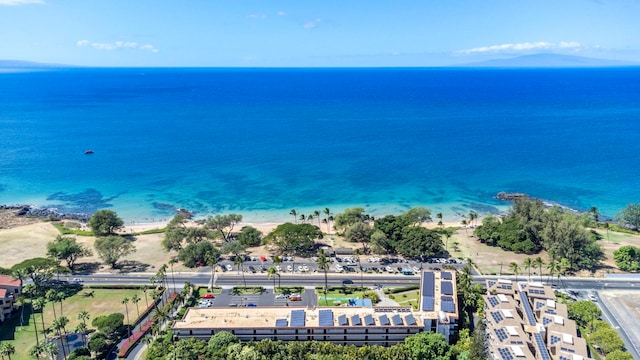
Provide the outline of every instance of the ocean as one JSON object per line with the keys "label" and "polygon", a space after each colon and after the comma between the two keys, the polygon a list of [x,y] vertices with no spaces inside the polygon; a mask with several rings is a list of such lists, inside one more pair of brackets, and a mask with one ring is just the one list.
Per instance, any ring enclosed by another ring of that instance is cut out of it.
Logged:
{"label": "ocean", "polygon": [[596,206],[605,217],[612,217],[629,203],[640,201],[640,68],[544,69],[402,69],[164,69],[74,68],[35,72],[0,73],[0,203],[54,206],[65,212],[91,212],[104,208],[114,209],[127,223],[163,221],[172,218],[176,208],[189,209],[199,217],[221,213],[240,213],[249,222],[292,221],[291,208],[304,215],[328,208],[335,214],[349,207],[363,207],[372,215],[396,214],[414,206],[426,206],[453,222],[473,210],[482,214],[502,212],[511,204],[494,198],[499,191],[520,192],[581,211]]}

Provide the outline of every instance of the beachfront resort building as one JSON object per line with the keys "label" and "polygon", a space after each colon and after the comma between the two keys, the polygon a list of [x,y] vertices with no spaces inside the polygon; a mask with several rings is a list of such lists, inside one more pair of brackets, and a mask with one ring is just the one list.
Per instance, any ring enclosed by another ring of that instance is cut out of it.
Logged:
{"label": "beachfront resort building", "polygon": [[425,271],[421,275],[421,299],[419,309],[415,310],[411,307],[390,306],[378,307],[360,307],[344,306],[313,308],[301,307],[206,308],[189,308],[181,320],[174,322],[172,330],[176,338],[194,338],[206,340],[218,332],[229,331],[243,341],[258,341],[265,339],[288,341],[329,341],[336,344],[361,346],[366,345],[390,346],[401,342],[408,336],[424,331],[431,331],[441,333],[450,341],[455,332],[458,319],[455,279],[455,272]]}
{"label": "beachfront resort building", "polygon": [[4,275],[0,275],[0,323],[11,317],[13,311],[17,310],[16,302],[21,292],[22,283],[21,280],[13,278],[14,277]]}
{"label": "beachfront resort building", "polygon": [[590,359],[585,339],[578,336],[576,323],[568,318],[566,305],[555,301],[555,294],[551,287],[540,283],[526,282],[515,282],[508,280],[486,280],[487,292],[484,296],[486,329],[489,349],[494,360],[586,360]]}

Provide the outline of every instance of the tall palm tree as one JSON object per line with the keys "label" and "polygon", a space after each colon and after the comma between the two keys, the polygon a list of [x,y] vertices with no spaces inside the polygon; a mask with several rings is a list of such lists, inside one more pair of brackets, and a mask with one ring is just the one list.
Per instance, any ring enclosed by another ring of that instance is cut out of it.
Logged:
{"label": "tall palm tree", "polygon": [[595,223],[595,227],[597,230],[598,226],[599,216],[600,214],[596,206],[590,208],[589,212],[591,215]]}
{"label": "tall palm tree", "polygon": [[[63,353],[63,357],[66,358],[67,354],[67,348],[66,350],[64,344],[66,337],[66,328],[65,328],[68,323],[68,319],[66,317],[62,316],[61,317],[54,319],[53,323],[52,324],[53,328],[56,330],[57,334],[60,339],[61,346]],[[57,342],[53,343],[57,344]],[[68,342],[67,345],[68,347]]]}
{"label": "tall palm tree", "polygon": [[540,282],[542,282],[542,268],[544,265],[545,264],[543,260],[540,256],[537,256],[533,261],[533,266],[539,267],[538,268],[539,270]]}
{"label": "tall palm tree", "polygon": [[444,225],[443,220],[443,214],[440,212],[436,214],[436,218],[438,219],[438,223],[437,225],[441,227],[445,226]]}
{"label": "tall palm tree", "polygon": [[61,316],[64,316],[63,311],[63,301],[64,301],[66,297],[66,293],[62,291],[59,291],[56,296],[56,300],[60,303],[60,310]]}
{"label": "tall palm tree", "polygon": [[517,282],[518,280],[518,276],[520,272],[520,267],[516,262],[512,262],[509,264],[509,268],[511,272],[515,275],[516,279],[515,281]]}
{"label": "tall palm tree", "polygon": [[475,211],[470,211],[469,215],[469,225],[473,226],[475,223],[476,218],[477,220],[478,215]]}
{"label": "tall palm tree", "polygon": [[301,214],[299,217],[299,218],[304,225],[306,218],[304,214]]}
{"label": "tall palm tree", "polygon": [[604,225],[606,231],[607,241],[609,241],[609,234],[610,224],[609,222],[605,222]]}
{"label": "tall palm tree", "polygon": [[323,212],[326,215],[324,220],[326,221],[327,227],[327,234],[331,233],[330,232],[330,220],[329,220],[331,213],[329,208],[325,208]]}
{"label": "tall palm tree", "polygon": [[42,331],[44,336],[45,342],[47,339],[47,334],[44,321],[44,307],[46,303],[45,299],[41,297],[38,297],[32,301],[32,307],[34,312],[36,311],[40,311],[41,319]]}
{"label": "tall palm tree", "polygon": [[546,267],[549,271],[547,281],[548,283],[552,277],[559,271],[559,264],[556,258],[553,254],[550,254],[550,257]]}
{"label": "tall palm tree", "polygon": [[131,299],[132,303],[134,303],[136,307],[137,313],[137,319],[140,319],[140,315],[138,303],[141,299],[138,294],[135,294]]}
{"label": "tall palm tree", "polygon": [[464,227],[465,231],[466,237],[468,237],[468,232],[467,227],[468,223],[466,219],[464,219],[461,221],[461,225]]}
{"label": "tall palm tree", "polygon": [[52,307],[54,315],[54,319],[58,318],[57,317],[56,311],[55,308],[55,302],[57,298],[57,292],[53,289],[49,289],[46,293],[45,295],[46,299],[50,301],[52,303]]}
{"label": "tall palm tree", "polygon": [[148,299],[147,295],[148,287],[147,285],[143,285],[142,290],[144,294],[145,298],[146,305],[147,309],[149,308]]}
{"label": "tall palm tree", "polygon": [[[82,312],[78,313],[77,318],[82,321],[82,325],[84,325],[84,328],[87,329],[86,322],[88,319],[89,321],[90,315],[88,311],[80,311]],[[86,331],[85,332],[86,334]]]}
{"label": "tall palm tree", "polygon": [[82,338],[83,342],[83,346],[87,347],[86,335],[88,331],[88,329],[85,323],[80,323],[74,328],[74,332],[80,334]]}
{"label": "tall palm tree", "polygon": [[238,269],[238,273],[242,272],[242,275],[245,289],[247,287],[245,275],[244,270],[244,265],[243,267],[244,261],[243,256],[239,255],[237,255],[234,260],[234,264],[236,265]]}
{"label": "tall palm tree", "polygon": [[317,220],[318,221],[318,225],[319,229],[321,225],[321,219],[320,215],[321,215],[320,211],[316,210],[314,210],[313,215]]}
{"label": "tall palm tree", "polygon": [[178,259],[176,257],[172,257],[169,261],[171,273],[172,278],[173,288],[176,289],[175,279],[173,265],[176,263],[178,263]]}
{"label": "tall palm tree", "polygon": [[274,291],[275,293],[276,285],[276,277],[279,277],[279,274],[275,266],[271,266],[271,267],[267,269],[267,275],[268,279],[273,279],[274,285]]}
{"label": "tall palm tree", "polygon": [[533,265],[533,260],[529,257],[527,257],[523,262],[523,268],[527,270],[528,270],[528,280],[530,283],[531,279],[531,268]]}
{"label": "tall palm tree", "polygon": [[318,266],[319,269],[323,270],[324,274],[325,282],[324,292],[325,298],[325,304],[327,303],[328,281],[328,279],[327,272],[329,268],[330,260],[329,260],[324,252],[324,249],[319,249],[318,254],[316,262]]}
{"label": "tall palm tree", "polygon": [[[57,342],[50,342],[45,344],[44,344],[42,348],[42,353],[43,353],[48,356],[50,360],[56,360],[59,353],[59,348],[57,344]],[[63,351],[64,353],[64,349],[63,347]],[[66,353],[65,356],[66,358]]]}
{"label": "tall palm tree", "polygon": [[215,273],[218,262],[218,255],[211,252],[207,252],[205,255],[205,260],[207,265],[212,267],[211,268],[211,276],[210,287],[210,291],[213,291],[214,281],[215,277]]}
{"label": "tall palm tree", "polygon": [[129,338],[131,335],[131,324],[129,318],[128,311],[128,307],[129,299],[130,298],[126,297],[122,299],[121,303],[125,305],[126,314],[127,320],[127,327],[129,334]]}
{"label": "tall palm tree", "polygon": [[293,216],[294,218],[295,223],[297,223],[297,211],[294,209],[292,209],[289,214]]}

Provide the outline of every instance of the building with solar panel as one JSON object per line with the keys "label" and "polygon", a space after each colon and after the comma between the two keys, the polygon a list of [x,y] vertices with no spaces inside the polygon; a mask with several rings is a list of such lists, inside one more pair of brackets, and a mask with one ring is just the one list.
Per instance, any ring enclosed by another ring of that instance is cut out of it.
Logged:
{"label": "building with solar panel", "polygon": [[516,283],[509,280],[487,280],[487,295],[484,295],[485,309],[485,321],[489,347],[493,358],[497,360],[530,360],[586,360],[591,359],[585,340],[578,335],[575,321],[569,319],[566,305],[555,301],[555,295],[552,288],[541,283],[525,282]]}
{"label": "building with solar panel", "polygon": [[427,271],[422,273],[423,280],[427,276],[428,281],[422,281],[421,294],[429,293],[432,301],[425,304],[423,299],[417,311],[410,307],[395,306],[375,307],[322,307],[318,308],[294,307],[213,308],[189,308],[182,319],[174,322],[172,330],[176,338],[192,338],[207,340],[213,335],[222,331],[229,331],[242,341],[258,341],[265,339],[288,341],[328,341],[336,344],[361,346],[366,345],[390,346],[404,341],[406,337],[424,331],[440,332],[448,338],[453,332],[458,319],[455,288],[455,274],[448,272],[435,272]]}
{"label": "building with solar panel", "polygon": [[449,271],[434,271],[428,270],[421,273],[421,296],[419,309],[421,318],[425,325],[425,330],[430,331],[444,335],[447,341],[451,342],[451,336],[456,332],[459,317],[458,314],[457,297],[455,272]]}

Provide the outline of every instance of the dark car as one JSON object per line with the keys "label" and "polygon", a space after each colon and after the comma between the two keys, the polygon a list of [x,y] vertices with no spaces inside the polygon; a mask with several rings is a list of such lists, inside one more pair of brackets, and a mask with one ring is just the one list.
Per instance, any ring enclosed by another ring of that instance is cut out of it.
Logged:
{"label": "dark car", "polygon": [[246,307],[257,307],[257,304],[253,303],[250,303],[246,304]]}
{"label": "dark car", "polygon": [[344,279],[343,281],[342,279],[342,284],[345,285],[353,284],[353,281],[350,279]]}

